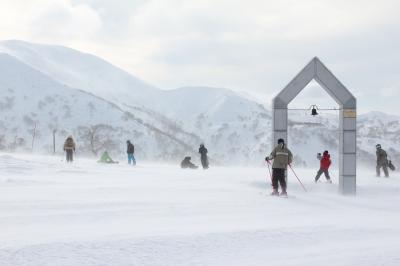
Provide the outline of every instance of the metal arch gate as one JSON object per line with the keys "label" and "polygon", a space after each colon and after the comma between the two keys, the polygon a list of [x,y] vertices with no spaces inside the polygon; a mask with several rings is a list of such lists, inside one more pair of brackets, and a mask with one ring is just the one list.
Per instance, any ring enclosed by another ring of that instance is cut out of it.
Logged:
{"label": "metal arch gate", "polygon": [[354,195],[356,191],[356,145],[357,141],[356,136],[356,99],[349,91],[328,69],[316,56],[294,78],[273,100],[272,109],[273,107],[273,123],[272,121],[273,136],[272,140],[274,146],[279,138],[283,138],[287,142],[288,113],[288,105],[307,85],[313,79],[337,102],[340,107],[340,120],[339,129],[340,133],[339,144],[339,190],[341,194],[348,195]]}

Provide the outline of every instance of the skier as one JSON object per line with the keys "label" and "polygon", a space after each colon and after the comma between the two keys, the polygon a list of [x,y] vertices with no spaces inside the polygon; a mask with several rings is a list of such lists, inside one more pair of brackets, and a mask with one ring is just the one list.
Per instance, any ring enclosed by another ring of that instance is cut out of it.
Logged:
{"label": "skier", "polygon": [[119,163],[116,161],[112,160],[112,159],[108,153],[109,152],[105,151],[104,152],[101,157],[99,161],[98,159],[98,163],[106,163],[110,164]]}
{"label": "skier", "polygon": [[128,160],[128,164],[131,164],[131,161],[133,166],[137,165],[136,164],[136,161],[134,155],[134,145],[129,141],[131,140],[127,140],[127,148]]}
{"label": "skier", "polygon": [[181,163],[181,168],[186,169],[184,168],[196,169],[199,167],[195,165],[190,161],[191,159],[192,158],[188,156],[186,157],[185,157],[183,161]]}
{"label": "skier", "polygon": [[389,177],[389,173],[387,168],[388,164],[387,154],[385,150],[382,149],[380,144],[377,144],[376,147],[376,152],[377,160],[376,171],[377,177],[380,177],[380,168],[384,168],[383,169],[385,176],[385,177]]}
{"label": "skier", "polygon": [[66,140],[65,141],[64,146],[63,148],[66,153],[66,161],[70,163],[72,163],[73,159],[73,154],[75,151],[76,146],[74,141],[72,137],[73,136],[68,136]]}
{"label": "skier", "polygon": [[[269,160],[273,160],[272,170],[272,184],[273,190],[271,195],[278,196],[278,195],[283,196],[287,196],[286,187],[287,189],[286,178],[285,180],[286,175],[287,165],[290,165],[293,157],[291,151],[287,148],[283,139],[279,139],[278,144],[271,153],[270,155],[265,158],[265,159],[269,164]],[[278,189],[278,183],[279,181],[282,190],[280,195]]]}
{"label": "skier", "polygon": [[209,167],[208,157],[207,155],[208,151],[207,148],[205,148],[204,144],[200,144],[199,151],[199,152],[201,155],[201,162],[203,169],[208,169]]}
{"label": "skier", "polygon": [[332,183],[331,179],[330,178],[329,172],[328,170],[331,164],[330,155],[328,151],[326,151],[328,150],[324,151],[322,157],[321,157],[320,153],[318,153],[317,158],[319,158],[320,162],[320,169],[319,169],[315,178],[315,182],[318,182],[319,179],[323,172],[328,182],[328,183]]}

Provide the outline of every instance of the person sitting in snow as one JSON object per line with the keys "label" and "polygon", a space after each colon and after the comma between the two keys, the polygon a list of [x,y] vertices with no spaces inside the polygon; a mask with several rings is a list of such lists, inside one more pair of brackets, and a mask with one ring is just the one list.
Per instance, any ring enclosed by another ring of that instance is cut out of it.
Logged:
{"label": "person sitting in snow", "polygon": [[[278,144],[271,153],[271,154],[264,159],[269,163],[270,160],[274,160],[272,167],[272,184],[273,190],[271,194],[275,196],[281,195],[282,196],[287,196],[287,192],[286,190],[287,186],[286,181],[286,174],[287,166],[291,164],[293,157],[292,152],[287,148],[283,139],[279,139]],[[278,187],[279,189],[278,182],[280,184],[282,192],[279,194]]]}
{"label": "person sitting in snow", "polygon": [[106,163],[110,164],[119,163],[116,161],[112,160],[112,159],[108,153],[109,152],[105,151],[104,152],[101,157],[99,161],[97,162],[100,163]]}
{"label": "person sitting in snow", "polygon": [[65,141],[63,148],[66,153],[66,161],[70,163],[72,163],[73,159],[73,154],[75,151],[76,146],[74,141],[72,137],[73,136],[68,136],[66,140]]}
{"label": "person sitting in snow", "polygon": [[319,169],[315,178],[315,182],[318,182],[319,179],[322,174],[323,172],[327,180],[327,182],[332,183],[331,179],[330,178],[329,172],[328,170],[331,164],[330,155],[328,151],[327,150],[325,150],[321,158],[320,152],[317,157],[320,161],[320,169]]}
{"label": "person sitting in snow", "polygon": [[191,159],[192,158],[188,156],[186,157],[185,157],[181,163],[181,168],[184,169],[188,168],[192,169],[196,169],[199,167],[195,165],[190,161]]}

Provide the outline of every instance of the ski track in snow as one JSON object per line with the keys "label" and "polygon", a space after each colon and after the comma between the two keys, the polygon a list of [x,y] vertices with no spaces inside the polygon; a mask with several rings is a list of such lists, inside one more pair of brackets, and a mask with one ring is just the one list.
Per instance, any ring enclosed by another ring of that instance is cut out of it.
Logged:
{"label": "ski track in snow", "polygon": [[344,197],[337,193],[337,172],[332,172],[334,184],[322,182],[315,184],[313,180],[316,170],[295,169],[309,191],[304,192],[294,177],[289,173],[289,198],[269,197],[268,170],[264,168],[212,168],[208,170],[182,170],[177,166],[147,163],[132,167],[123,162],[118,165],[99,165],[93,160],[79,158],[73,165],[67,165],[57,157],[13,154],[0,156],[0,266],[63,265],[73,266],[100,265],[321,265],[400,265],[400,205],[400,174],[393,172],[390,178],[374,178],[374,169],[358,171],[358,192],[356,197]]}

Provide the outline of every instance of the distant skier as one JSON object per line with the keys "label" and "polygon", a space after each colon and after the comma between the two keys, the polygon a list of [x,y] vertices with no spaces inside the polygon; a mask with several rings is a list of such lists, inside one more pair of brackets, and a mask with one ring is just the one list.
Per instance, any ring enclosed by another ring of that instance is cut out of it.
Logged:
{"label": "distant skier", "polygon": [[376,152],[377,160],[376,171],[377,177],[380,177],[380,170],[382,167],[385,175],[385,177],[389,177],[389,174],[387,166],[388,166],[388,162],[387,155],[386,151],[382,149],[380,144],[377,144],[376,147]]}
{"label": "distant skier", "polygon": [[322,157],[320,153],[318,153],[317,157],[320,161],[320,169],[319,169],[315,178],[315,182],[319,182],[318,181],[323,172],[325,176],[327,181],[327,182],[332,183],[331,178],[330,180],[329,170],[328,170],[331,164],[330,155],[328,151],[327,150],[323,153]]}
{"label": "distant skier", "polygon": [[[269,164],[269,160],[274,160],[272,167],[273,171],[272,172],[272,184],[273,190],[271,195],[277,196],[279,195],[283,196],[287,196],[287,192],[286,190],[287,186],[285,176],[286,178],[286,174],[287,166],[291,164],[293,158],[292,153],[286,146],[283,139],[279,139],[278,144],[271,153],[270,155],[265,158],[265,159]],[[278,185],[278,181],[280,185],[282,190],[280,194],[278,190],[279,186]]]}
{"label": "distant skier", "polygon": [[203,169],[208,169],[209,167],[209,163],[207,154],[208,152],[207,148],[203,145],[205,144],[201,144],[199,148],[199,152],[201,156],[201,162]]}
{"label": "distant skier", "polygon": [[196,169],[199,167],[195,165],[190,161],[191,159],[192,158],[188,156],[186,157],[185,157],[183,161],[181,163],[181,168],[185,169],[188,168],[192,169]]}
{"label": "distant skier", "polygon": [[66,140],[65,141],[64,146],[63,148],[66,153],[66,160],[68,163],[72,163],[73,159],[73,154],[75,151],[76,146],[74,141],[72,137],[73,136],[68,136]]}
{"label": "distant skier", "polygon": [[129,141],[131,140],[127,140],[127,150],[128,160],[128,164],[130,164],[132,163],[133,167],[134,166],[136,165],[136,161],[134,155],[134,145]]}

